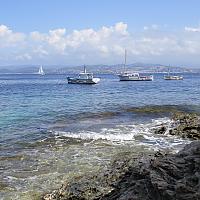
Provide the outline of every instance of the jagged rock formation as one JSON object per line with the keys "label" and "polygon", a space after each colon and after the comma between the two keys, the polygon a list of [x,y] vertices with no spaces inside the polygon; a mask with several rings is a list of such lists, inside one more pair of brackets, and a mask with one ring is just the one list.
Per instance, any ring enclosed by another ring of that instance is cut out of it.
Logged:
{"label": "jagged rock formation", "polygon": [[197,141],[185,146],[183,150],[176,154],[167,155],[163,153],[156,153],[153,157],[152,155],[135,158],[127,157],[119,161],[114,162],[110,169],[93,176],[87,177],[81,177],[73,182],[63,185],[59,190],[55,191],[51,194],[45,195],[44,200],[59,200],[114,200],[200,200],[200,141]]}
{"label": "jagged rock formation", "polygon": [[[172,117],[173,120],[173,124],[172,122],[171,127],[169,130],[169,134],[171,135],[175,135],[180,136],[183,138],[195,139],[194,140],[200,139],[200,118],[198,115],[194,114],[177,113]],[[155,129],[155,133],[158,134],[163,134],[167,131],[167,127],[165,126],[163,126],[156,130]]]}

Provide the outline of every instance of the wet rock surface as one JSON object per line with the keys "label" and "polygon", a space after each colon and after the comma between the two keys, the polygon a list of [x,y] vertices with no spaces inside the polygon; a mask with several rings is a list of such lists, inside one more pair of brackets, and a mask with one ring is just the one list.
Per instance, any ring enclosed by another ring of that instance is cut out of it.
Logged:
{"label": "wet rock surface", "polygon": [[177,114],[173,116],[174,124],[175,128],[169,130],[169,134],[174,135],[179,135],[184,138],[196,139],[200,139],[200,118],[198,115],[194,114],[186,114],[180,113],[182,114]]}
{"label": "wet rock surface", "polygon": [[173,115],[172,120],[173,120],[171,125],[169,126],[171,127],[167,127],[164,125],[159,128],[155,130],[155,134],[165,134],[167,130],[170,135],[175,135],[180,136],[183,138],[187,138],[196,140],[200,139],[200,118],[199,116],[195,114],[177,113]]}
{"label": "wet rock surface", "polygon": [[[121,155],[116,159],[114,161],[110,167],[108,168],[103,169],[96,174],[86,174],[83,176],[75,177],[73,181],[72,179],[69,184],[67,181],[59,190],[54,191],[50,194],[45,195],[42,199],[49,200],[61,199],[74,200],[86,200],[99,199],[106,194],[110,193],[113,189],[115,184],[117,184],[118,180],[127,172],[129,168],[137,158],[138,156],[134,155],[132,157],[130,152]],[[129,159],[131,155],[132,159]]]}
{"label": "wet rock surface", "polygon": [[197,141],[185,146],[183,150],[176,154],[166,154],[162,152],[159,152],[154,155],[142,156],[135,158],[130,155],[115,161],[111,167],[111,168],[92,176],[77,177],[73,182],[64,184],[60,189],[50,194],[46,195],[43,199],[47,200],[47,199],[84,200],[159,200],[200,200],[200,141]]}
{"label": "wet rock surface", "polygon": [[139,199],[144,199],[148,200],[152,199],[157,200],[163,199],[164,200],[171,200],[176,199],[185,200],[200,199],[200,141],[194,142],[188,145],[181,151],[175,155],[167,155],[161,154],[157,156],[159,157],[149,158],[144,161],[138,163],[137,167],[134,167],[126,173],[122,179],[119,182],[116,188],[109,194],[104,196],[102,199],[111,200],[118,199],[122,200],[123,199]]}

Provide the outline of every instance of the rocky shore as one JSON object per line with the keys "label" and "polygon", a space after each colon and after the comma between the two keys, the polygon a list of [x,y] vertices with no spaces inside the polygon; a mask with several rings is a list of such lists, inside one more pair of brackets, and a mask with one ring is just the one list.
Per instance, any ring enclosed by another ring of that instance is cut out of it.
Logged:
{"label": "rocky shore", "polygon": [[[169,154],[165,152],[158,152],[153,155],[143,155],[135,156],[131,153],[123,154],[116,159],[109,168],[103,169],[97,174],[90,174],[80,177],[76,177],[73,181],[67,182],[59,189],[52,192],[52,193],[44,195],[42,199],[47,200],[118,200],[200,200],[200,141],[194,141],[185,146],[183,150],[176,154]],[[155,129],[155,134],[165,134],[178,135],[185,138],[189,138],[191,140],[196,140],[200,139],[200,117],[194,114],[177,113],[172,118],[173,120],[170,126],[163,126],[156,130]]]}
{"label": "rocky shore", "polygon": [[199,116],[195,114],[177,113],[172,116],[172,122],[170,125],[170,127],[163,126],[156,130],[155,133],[158,134],[163,134],[168,133],[171,135],[175,135],[180,136],[183,138],[187,138],[195,140],[199,140],[200,138],[200,118]]}

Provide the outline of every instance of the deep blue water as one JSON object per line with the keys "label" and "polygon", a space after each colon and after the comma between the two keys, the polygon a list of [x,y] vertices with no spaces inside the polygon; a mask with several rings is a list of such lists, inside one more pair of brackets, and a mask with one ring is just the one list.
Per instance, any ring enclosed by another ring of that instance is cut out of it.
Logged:
{"label": "deep blue water", "polygon": [[[178,105],[193,110],[200,111],[200,74],[184,74],[184,81],[167,81],[163,80],[163,74],[155,74],[153,82],[120,82],[117,76],[111,75],[96,75],[101,78],[100,84],[92,85],[79,85],[67,84],[66,75],[47,75],[43,76],[33,75],[22,75],[0,75],[0,156],[8,156],[17,155],[27,148],[30,148],[29,144],[33,144],[48,138],[52,138],[52,130],[56,130],[78,132],[81,130],[88,130],[97,132],[103,128],[113,128],[113,124],[120,124],[129,121],[136,121],[142,119],[137,113],[129,113],[128,109],[156,105]],[[143,120],[148,120],[148,117],[142,116]],[[4,175],[4,179],[6,180],[7,175]],[[119,130],[114,129],[115,133]]]}

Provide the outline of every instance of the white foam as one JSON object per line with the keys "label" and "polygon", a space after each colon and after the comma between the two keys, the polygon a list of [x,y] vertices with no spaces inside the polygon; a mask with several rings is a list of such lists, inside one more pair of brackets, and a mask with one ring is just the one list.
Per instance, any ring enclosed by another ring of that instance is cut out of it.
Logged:
{"label": "white foam", "polygon": [[[58,136],[63,136],[68,137],[85,140],[99,140],[99,139],[111,141],[134,141],[135,137],[133,136],[142,135],[147,138],[149,137],[153,137],[152,133],[152,129],[170,121],[169,119],[164,118],[162,119],[152,120],[152,122],[151,123],[143,124],[134,124],[124,125],[122,124],[117,126],[113,128],[103,128],[99,131],[98,132],[92,131],[85,131],[85,130],[78,132],[55,131],[55,135]],[[147,136],[150,135],[152,136]]]}
{"label": "white foam", "polygon": [[162,148],[172,148],[179,145],[184,143],[184,144],[188,142],[180,138],[178,138],[174,136],[158,135],[154,134],[155,127],[156,128],[158,128],[164,125],[170,128],[171,124],[172,121],[168,118],[164,117],[166,118],[161,118],[153,119],[150,123],[132,124],[121,124],[116,126],[112,128],[103,128],[99,131],[98,132],[92,131],[85,131],[85,130],[78,132],[72,132],[56,131],[55,134],[58,139],[61,136],[78,139],[85,140],[91,140],[95,141],[99,140],[103,140],[110,143],[118,145],[121,144],[127,144],[127,143],[135,145],[143,145],[148,146],[154,149],[154,150]]}

